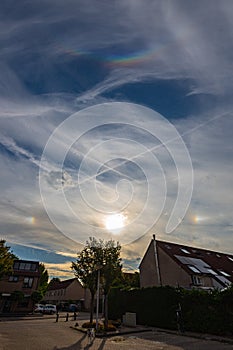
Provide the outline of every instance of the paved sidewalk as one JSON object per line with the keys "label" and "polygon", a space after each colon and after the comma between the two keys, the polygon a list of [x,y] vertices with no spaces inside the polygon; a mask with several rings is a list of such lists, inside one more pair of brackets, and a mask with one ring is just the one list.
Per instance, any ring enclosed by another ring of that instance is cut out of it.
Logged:
{"label": "paved sidewalk", "polygon": [[188,331],[186,332],[180,333],[177,331],[170,330],[158,328],[153,328],[154,331],[165,333],[183,336],[190,337],[207,340],[216,341],[223,343],[233,344],[233,336],[231,337],[224,336],[214,335],[203,333],[197,333]]}
{"label": "paved sidewalk", "polygon": [[25,317],[17,320],[2,318],[0,320],[0,350],[89,350],[159,350],[228,350],[233,349],[233,339],[205,334],[200,334],[187,332],[182,335],[175,331],[155,328],[150,328],[138,326],[136,328],[120,327],[118,334],[110,335],[112,337],[96,338],[93,344],[89,344],[87,334],[73,329],[76,323],[80,325],[88,319],[89,314],[79,314],[76,322],[70,318],[66,323],[65,317],[61,317],[58,322],[55,322],[55,316],[29,317]]}
{"label": "paved sidewalk", "polygon": [[[130,327],[122,326],[118,329],[116,333],[114,332],[115,333],[110,332],[104,335],[98,335],[97,337],[103,338],[104,337],[120,336],[123,335],[140,333],[153,331],[158,333],[160,332],[170,334],[187,337],[191,337],[199,339],[217,341],[223,343],[233,344],[233,336],[231,337],[214,335],[202,333],[198,333],[187,331],[188,332],[179,333],[178,331],[174,330],[164,329],[156,327],[152,327],[144,326],[137,325],[136,327]],[[72,326],[71,328],[80,331],[84,333],[87,331],[82,329],[81,327],[85,320],[80,320],[78,321],[79,327]]]}

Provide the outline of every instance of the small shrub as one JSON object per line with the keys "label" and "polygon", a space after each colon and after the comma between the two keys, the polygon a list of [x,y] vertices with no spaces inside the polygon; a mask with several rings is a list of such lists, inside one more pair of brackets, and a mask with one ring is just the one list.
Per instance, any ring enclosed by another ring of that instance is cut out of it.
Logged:
{"label": "small shrub", "polygon": [[96,327],[96,323],[95,322],[91,323],[90,322],[86,322],[82,324],[82,328],[95,328]]}
{"label": "small shrub", "polygon": [[[116,331],[116,327],[113,324],[109,323],[107,328],[104,328],[104,325],[102,323],[98,323],[98,328],[97,332],[111,332]],[[84,324],[83,322],[82,328],[86,328],[87,329],[92,328],[96,328],[96,324],[95,322],[91,323],[89,322],[85,322]]]}
{"label": "small shrub", "polygon": [[107,328],[104,328],[104,331],[107,332],[112,332],[116,331],[116,327],[112,324],[108,324]]}
{"label": "small shrub", "polygon": [[111,324],[117,328],[119,328],[121,325],[121,321],[119,320],[114,320],[110,321]]}

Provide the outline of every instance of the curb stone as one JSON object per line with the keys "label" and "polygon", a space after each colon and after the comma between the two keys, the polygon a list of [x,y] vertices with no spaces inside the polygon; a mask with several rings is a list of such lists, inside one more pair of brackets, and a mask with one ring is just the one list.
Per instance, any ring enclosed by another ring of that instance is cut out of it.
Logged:
{"label": "curb stone", "polygon": [[[140,333],[144,332],[148,332],[154,330],[151,328],[141,328],[139,329],[125,330],[119,330],[115,332],[101,333],[103,334],[99,333],[96,334],[96,338],[104,338],[109,337],[120,336],[130,334]],[[87,333],[87,329],[85,328],[80,327],[76,327],[70,326],[70,328],[83,333]]]}

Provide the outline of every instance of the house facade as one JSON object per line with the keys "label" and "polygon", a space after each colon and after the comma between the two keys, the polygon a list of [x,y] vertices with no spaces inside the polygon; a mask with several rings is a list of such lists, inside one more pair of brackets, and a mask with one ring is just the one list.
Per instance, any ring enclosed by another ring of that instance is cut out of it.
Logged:
{"label": "house facade", "polygon": [[40,274],[39,269],[39,262],[35,261],[21,260],[15,260],[13,264],[13,269],[12,273],[4,276],[0,281],[0,313],[10,313],[14,312],[19,313],[25,313],[33,311],[33,301],[31,297],[33,292],[37,290],[39,285]]}
{"label": "house facade", "polygon": [[90,294],[88,290],[82,287],[81,283],[79,282],[77,278],[67,279],[69,280],[59,281],[52,281],[49,285],[46,293],[43,299],[46,303],[51,303],[56,305],[61,304],[73,303],[78,305],[79,309],[80,308],[88,309],[90,304]]}
{"label": "house facade", "polygon": [[212,251],[156,240],[154,235],[143,258],[139,266],[140,274],[140,287],[164,286],[167,285],[175,287],[182,287],[188,289],[194,288],[203,289],[223,289],[233,283],[233,255]]}

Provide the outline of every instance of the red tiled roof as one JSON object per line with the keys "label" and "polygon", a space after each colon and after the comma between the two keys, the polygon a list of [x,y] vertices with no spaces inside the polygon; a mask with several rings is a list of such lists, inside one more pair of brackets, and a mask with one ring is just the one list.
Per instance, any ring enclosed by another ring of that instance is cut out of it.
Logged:
{"label": "red tiled roof", "polygon": [[78,280],[75,278],[71,278],[73,279],[70,279],[58,282],[52,280],[49,285],[48,287],[48,291],[61,289],[65,289],[72,283],[73,283],[74,280]]}
{"label": "red tiled roof", "polygon": [[[193,271],[187,266],[193,266],[200,269],[202,274],[208,274],[217,279],[219,275],[221,278],[225,278],[233,284],[233,255],[214,251],[187,246],[177,244],[168,242],[160,241],[156,240],[157,247],[160,247],[164,251],[190,274],[193,274]],[[211,272],[207,271],[210,270]]]}

